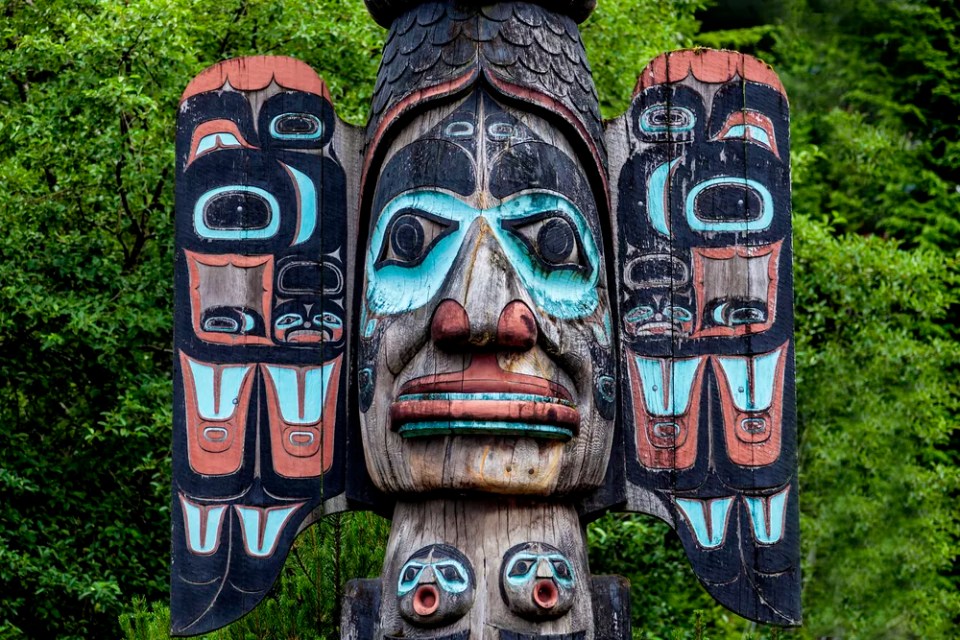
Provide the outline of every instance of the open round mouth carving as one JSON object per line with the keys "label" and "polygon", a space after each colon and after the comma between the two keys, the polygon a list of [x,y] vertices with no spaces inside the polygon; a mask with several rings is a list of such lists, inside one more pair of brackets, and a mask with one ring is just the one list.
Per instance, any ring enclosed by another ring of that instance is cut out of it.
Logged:
{"label": "open round mouth carving", "polygon": [[536,582],[533,592],[533,599],[535,604],[542,609],[547,610],[553,609],[557,604],[559,600],[559,592],[555,583],[550,579],[543,579]]}

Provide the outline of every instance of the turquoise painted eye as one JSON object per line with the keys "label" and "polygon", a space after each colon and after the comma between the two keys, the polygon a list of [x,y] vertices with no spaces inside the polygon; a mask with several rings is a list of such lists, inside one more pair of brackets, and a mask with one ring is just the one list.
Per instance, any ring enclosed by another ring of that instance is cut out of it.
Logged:
{"label": "turquoise painted eye", "polygon": [[278,318],[275,322],[275,327],[279,330],[283,330],[302,325],[305,322],[300,314],[286,314]]}
{"label": "turquoise painted eye", "polygon": [[692,320],[692,315],[690,311],[685,308],[677,306],[669,306],[664,309],[663,315],[681,322],[688,322]]}
{"label": "turquoise painted eye", "polygon": [[639,120],[641,130],[646,133],[684,132],[693,130],[696,120],[692,111],[682,107],[662,105],[655,105],[643,110]]}
{"label": "turquoise painted eye", "polygon": [[384,244],[377,265],[394,264],[401,266],[419,265],[437,242],[455,228],[455,223],[413,208],[399,210],[393,217],[387,230]]}
{"label": "turquoise painted eye", "polygon": [[636,307],[627,313],[624,318],[627,323],[641,323],[653,317],[655,313],[653,307],[646,305],[642,305]]}
{"label": "turquoise painted eye", "polygon": [[342,319],[331,313],[324,313],[313,316],[312,322],[333,328],[339,328],[343,326]]}
{"label": "turquoise painted eye", "polygon": [[545,267],[552,269],[560,268],[586,269],[590,267],[581,260],[581,242],[577,231],[569,220],[560,211],[553,211],[523,219],[502,221],[502,226],[520,238]]}
{"label": "turquoise painted eye", "polygon": [[418,563],[409,562],[402,568],[398,585],[398,593],[402,595],[412,590],[416,585],[424,566]]}
{"label": "turquoise painted eye", "polygon": [[514,583],[525,581],[534,573],[537,563],[539,557],[525,555],[515,557],[507,573],[507,577]]}
{"label": "turquoise painted eye", "polygon": [[239,331],[239,324],[236,319],[222,316],[214,316],[206,319],[203,324],[203,330],[213,332],[235,333]]}
{"label": "turquoise painted eye", "polygon": [[269,127],[271,136],[283,140],[314,140],[320,138],[323,132],[323,125],[319,118],[313,114],[303,113],[287,113],[276,116],[270,123]]}
{"label": "turquoise painted eye", "polygon": [[730,312],[730,324],[738,325],[764,322],[766,319],[766,314],[760,309],[750,307],[736,308]]}
{"label": "turquoise painted eye", "polygon": [[434,566],[434,570],[442,587],[449,592],[462,592],[467,586],[467,580],[465,576],[457,565],[453,563],[439,563]]}

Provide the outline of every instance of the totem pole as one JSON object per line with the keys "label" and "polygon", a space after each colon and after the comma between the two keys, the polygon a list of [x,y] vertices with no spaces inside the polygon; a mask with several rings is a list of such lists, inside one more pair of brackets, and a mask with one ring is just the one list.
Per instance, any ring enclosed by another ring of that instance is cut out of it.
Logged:
{"label": "totem pole", "polygon": [[657,515],[675,528],[702,584],[718,601],[744,617],[779,625],[799,625],[799,556],[792,316],[788,106],[779,78],[760,61],[734,52],[689,49],[660,56],[643,70],[629,112],[604,124],[577,26],[593,9],[593,0],[544,3],[392,0],[366,0],[375,21],[389,28],[367,128],[355,129],[338,120],[324,83],[307,65],[285,57],[253,57],[220,62],[192,80],[181,101],[177,139],[175,391],[172,600],[173,634],[194,635],[225,625],[249,611],[268,593],[298,532],[326,513],[373,508],[394,521],[380,578],[350,583],[340,633],[351,640],[429,638],[434,640],[629,639],[629,592],[623,580],[589,575],[584,523],[610,509]]}

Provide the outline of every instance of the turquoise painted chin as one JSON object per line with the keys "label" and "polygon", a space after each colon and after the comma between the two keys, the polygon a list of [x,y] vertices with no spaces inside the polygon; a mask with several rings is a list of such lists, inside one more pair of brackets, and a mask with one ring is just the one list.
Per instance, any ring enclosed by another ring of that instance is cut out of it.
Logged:
{"label": "turquoise painted chin", "polygon": [[414,438],[441,435],[486,435],[528,437],[542,439],[567,441],[571,439],[574,435],[572,430],[554,425],[531,423],[496,421],[460,421],[440,420],[436,421],[412,422],[402,425],[397,432],[404,438]]}

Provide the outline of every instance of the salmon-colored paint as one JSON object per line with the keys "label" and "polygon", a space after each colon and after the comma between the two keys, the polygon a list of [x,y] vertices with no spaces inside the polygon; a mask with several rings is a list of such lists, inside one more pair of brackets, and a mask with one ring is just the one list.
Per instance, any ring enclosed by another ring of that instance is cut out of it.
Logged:
{"label": "salmon-colored paint", "polygon": [[221,89],[227,84],[236,90],[253,91],[264,89],[274,82],[283,89],[302,91],[318,95],[330,100],[329,92],[324,82],[309,65],[293,58],[282,56],[251,56],[223,61],[203,71],[190,82],[181,97],[181,102],[195,95]]}

